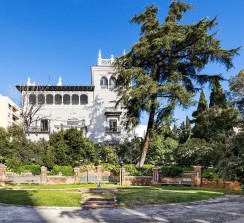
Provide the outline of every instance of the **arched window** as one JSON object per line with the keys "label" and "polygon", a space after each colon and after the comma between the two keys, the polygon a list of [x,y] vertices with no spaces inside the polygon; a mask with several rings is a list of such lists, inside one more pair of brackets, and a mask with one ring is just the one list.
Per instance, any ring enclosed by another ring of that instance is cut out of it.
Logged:
{"label": "arched window", "polygon": [[109,88],[114,88],[115,87],[116,79],[113,77],[111,77],[109,81]]}
{"label": "arched window", "polygon": [[65,105],[69,105],[70,103],[70,95],[66,94],[63,96],[63,104]]}
{"label": "arched window", "polygon": [[45,96],[42,94],[38,94],[38,104],[44,104],[45,102]]}
{"label": "arched window", "polygon": [[62,96],[60,94],[56,94],[55,97],[55,104],[58,105],[62,104]]}
{"label": "arched window", "polygon": [[72,105],[78,105],[79,103],[79,96],[75,94],[73,95],[72,96]]}
{"label": "arched window", "polygon": [[88,104],[88,96],[84,94],[83,93],[80,97],[80,103],[81,105]]}
{"label": "arched window", "polygon": [[47,94],[46,99],[46,104],[50,105],[53,104],[53,95],[49,94]]}
{"label": "arched window", "polygon": [[101,88],[108,88],[108,81],[106,77],[102,77],[100,81],[100,84]]}
{"label": "arched window", "polygon": [[29,104],[34,105],[36,104],[36,95],[32,94],[29,96]]}

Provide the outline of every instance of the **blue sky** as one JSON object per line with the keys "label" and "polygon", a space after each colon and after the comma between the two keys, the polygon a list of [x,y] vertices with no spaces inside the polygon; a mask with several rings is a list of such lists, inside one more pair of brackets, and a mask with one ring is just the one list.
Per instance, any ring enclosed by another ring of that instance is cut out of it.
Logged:
{"label": "blue sky", "polygon": [[[97,59],[98,49],[102,49],[102,58],[109,58],[111,54],[118,56],[122,54],[123,50],[129,51],[132,45],[138,40],[140,34],[138,25],[132,25],[128,22],[132,16],[143,11],[146,5],[154,4],[160,7],[159,18],[163,21],[168,10],[171,0],[108,0],[104,1],[84,0],[0,0],[0,93],[12,97],[15,101],[19,100],[14,92],[14,86],[26,83],[28,76],[38,84],[48,84],[50,74],[51,78],[51,84],[56,85],[58,81],[58,76],[62,77],[64,85],[90,85],[90,65],[97,65]],[[206,17],[212,18],[217,15],[219,23],[216,28],[220,31],[217,37],[222,42],[221,46],[226,49],[233,48],[244,45],[244,29],[243,25],[244,17],[244,0],[225,1],[221,0],[186,0],[184,1],[195,6],[195,9],[186,13],[183,23],[190,23],[196,22],[200,19]],[[228,79],[229,77],[237,74],[240,70],[244,68],[244,53],[241,49],[240,55],[234,59],[235,68],[227,71],[218,64],[212,64],[206,68],[205,72],[214,73],[220,73]],[[175,116],[180,120],[185,119],[185,114],[191,114],[194,108],[187,110],[177,109]],[[228,88],[227,82],[222,83],[224,90]],[[208,98],[209,89],[206,85],[206,94]]]}

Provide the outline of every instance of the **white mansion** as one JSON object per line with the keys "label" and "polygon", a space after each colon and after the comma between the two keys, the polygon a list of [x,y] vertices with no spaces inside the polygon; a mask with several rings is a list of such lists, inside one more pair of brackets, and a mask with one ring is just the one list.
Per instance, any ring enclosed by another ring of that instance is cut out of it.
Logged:
{"label": "white mansion", "polygon": [[[26,86],[15,86],[22,94],[22,102],[28,104],[24,106],[22,103],[22,110],[31,107],[31,111],[37,110],[32,120],[35,120],[28,129],[27,135],[30,140],[38,140],[42,138],[48,140],[51,133],[64,129],[68,129],[72,127],[83,130],[84,135],[94,142],[105,142],[112,144],[120,142],[127,138],[129,139],[136,136],[143,137],[145,133],[143,127],[136,128],[128,133],[122,125],[124,111],[120,106],[115,110],[116,93],[110,90],[114,89],[115,80],[113,76],[112,78],[114,57],[112,55],[110,59],[102,59],[100,50],[99,49],[98,62],[98,66],[91,66],[91,86],[68,86],[62,85],[62,81],[60,77],[57,86],[53,86],[49,85],[45,86],[32,85],[29,78]],[[24,96],[28,99],[23,100]]]}

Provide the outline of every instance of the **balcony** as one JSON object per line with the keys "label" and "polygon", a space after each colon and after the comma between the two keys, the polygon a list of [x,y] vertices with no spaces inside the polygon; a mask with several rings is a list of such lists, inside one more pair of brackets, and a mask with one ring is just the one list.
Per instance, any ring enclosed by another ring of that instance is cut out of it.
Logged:
{"label": "balcony", "polygon": [[119,126],[115,127],[106,127],[106,133],[121,133],[121,127]]}
{"label": "balcony", "polygon": [[46,128],[38,127],[40,126],[36,126],[32,127],[29,127],[28,131],[26,132],[31,133],[50,133],[50,127]]}

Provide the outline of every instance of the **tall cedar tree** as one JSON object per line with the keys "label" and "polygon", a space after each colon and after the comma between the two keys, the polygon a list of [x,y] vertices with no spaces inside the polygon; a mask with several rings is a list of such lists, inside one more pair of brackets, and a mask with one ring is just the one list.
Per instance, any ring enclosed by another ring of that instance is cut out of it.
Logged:
{"label": "tall cedar tree", "polygon": [[198,104],[197,110],[192,113],[193,121],[195,124],[192,130],[193,136],[195,138],[199,138],[207,140],[208,136],[209,128],[208,130],[209,123],[209,119],[208,114],[209,110],[208,107],[208,103],[205,97],[204,91],[202,89],[200,96]]}
{"label": "tall cedar tree", "polygon": [[236,77],[232,77],[230,80],[230,83],[229,83],[231,91],[231,99],[239,110],[241,115],[241,121],[240,123],[243,129],[244,129],[244,70],[241,70],[237,75]]}
{"label": "tall cedar tree", "polygon": [[219,75],[199,74],[209,62],[217,62],[224,65],[227,70],[233,67],[232,60],[237,53],[239,48],[228,50],[221,49],[220,41],[216,39],[216,33],[210,34],[208,33],[216,24],[216,18],[209,20],[205,18],[194,24],[184,25],[180,23],[184,13],[193,8],[191,5],[178,1],[173,1],[170,6],[168,14],[163,24],[157,18],[158,8],[155,6],[147,6],[145,12],[135,16],[131,19],[131,23],[136,23],[141,26],[141,37],[138,42],[134,44],[130,52],[117,59],[115,64],[117,80],[115,89],[118,93],[119,98],[116,105],[121,104],[128,109],[126,114],[127,118],[126,127],[134,126],[140,122],[141,112],[146,111],[149,115],[146,133],[139,163],[139,167],[143,165],[145,161],[152,132],[159,126],[164,118],[169,116],[177,105],[189,105],[192,97],[198,89],[198,84],[204,84],[216,78],[223,78]]}
{"label": "tall cedar tree", "polygon": [[210,95],[209,114],[209,121],[210,125],[209,125],[208,129],[211,134],[209,134],[207,141],[211,142],[215,141],[222,142],[224,143],[228,137],[232,136],[234,133],[233,127],[237,126],[237,121],[238,111],[235,109],[230,105],[228,105],[227,101],[226,96],[220,84],[219,80],[215,80],[213,84],[212,90]]}

